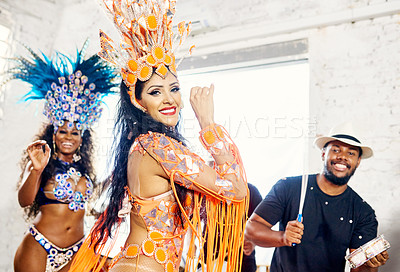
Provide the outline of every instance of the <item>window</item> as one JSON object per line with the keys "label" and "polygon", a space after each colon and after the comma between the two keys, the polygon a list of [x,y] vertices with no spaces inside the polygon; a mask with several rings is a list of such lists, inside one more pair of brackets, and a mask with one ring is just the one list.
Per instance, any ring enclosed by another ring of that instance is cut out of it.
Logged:
{"label": "window", "polygon": [[[198,141],[199,126],[189,103],[190,88],[194,86],[209,86],[211,82],[215,84],[214,100],[215,110],[215,121],[225,127],[238,147],[245,167],[248,181],[257,187],[264,198],[276,181],[286,176],[300,175],[307,170],[305,166],[309,145],[309,140],[315,130],[316,122],[309,114],[309,66],[306,56],[307,46],[300,52],[295,51],[305,42],[294,42],[281,45],[270,45],[256,48],[256,54],[247,51],[243,54],[239,53],[230,55],[231,63],[229,65],[229,52],[220,53],[223,57],[214,55],[211,65],[207,67],[206,58],[198,58],[198,65],[191,63],[186,67],[192,66],[196,69],[189,69],[180,74],[179,78],[184,101],[188,104],[183,110],[182,131],[186,139],[192,144],[193,150],[207,160],[211,158]],[[258,265],[270,265],[274,249],[256,247],[256,259]],[[272,51],[276,52],[265,59],[257,59],[257,56],[268,54]],[[242,57],[244,54],[254,58],[249,60]],[[237,59],[241,59],[240,63],[233,63]]]}
{"label": "window", "polygon": [[[285,176],[301,174],[303,170],[305,140],[308,135],[308,127],[314,123],[309,117],[308,105],[309,89],[308,63],[303,61],[282,65],[268,65],[256,67],[191,75],[180,76],[181,89],[185,103],[189,103],[190,89],[193,86],[208,86],[213,82],[215,86],[214,98],[215,110],[215,121],[225,127],[239,148],[246,170],[248,181],[258,187],[260,193],[264,196],[278,179]],[[200,129],[190,104],[183,109],[182,133],[191,144],[195,143],[192,148],[206,159],[208,155],[198,142],[198,133]]]}

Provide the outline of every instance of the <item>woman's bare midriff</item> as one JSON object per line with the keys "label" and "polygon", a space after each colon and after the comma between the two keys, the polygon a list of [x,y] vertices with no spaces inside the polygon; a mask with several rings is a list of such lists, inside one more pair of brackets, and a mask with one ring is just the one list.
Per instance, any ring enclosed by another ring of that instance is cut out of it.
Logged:
{"label": "woman's bare midriff", "polygon": [[70,246],[79,240],[84,236],[84,219],[85,211],[81,210],[74,212],[69,209],[67,204],[48,204],[41,206],[39,213],[33,222],[37,229],[41,233],[50,241],[57,246],[62,248]]}

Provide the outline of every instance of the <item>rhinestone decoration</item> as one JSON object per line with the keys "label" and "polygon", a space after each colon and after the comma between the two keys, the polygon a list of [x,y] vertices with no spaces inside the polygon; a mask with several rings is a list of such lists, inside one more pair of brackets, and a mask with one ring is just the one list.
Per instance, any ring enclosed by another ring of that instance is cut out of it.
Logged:
{"label": "rhinestone decoration", "polygon": [[85,84],[89,81],[86,76],[82,75],[81,71],[76,71],[75,73],[70,75],[66,78],[61,76],[58,80],[58,83],[54,82],[50,85],[52,90],[47,91],[46,100],[43,114],[49,119],[51,124],[55,125],[55,131],[59,127],[64,125],[64,121],[68,121],[68,128],[71,129],[75,123],[78,130],[84,131],[100,118],[102,111],[100,98],[101,100],[102,96],[99,92],[95,93],[95,84],[91,83],[87,88]]}
{"label": "rhinestone decoration", "polygon": [[66,173],[60,173],[55,176],[55,183],[53,191],[55,196],[57,200],[64,202],[69,203],[68,207],[73,211],[77,212],[76,211],[85,209],[85,202],[89,199],[93,192],[93,184],[89,177],[86,177],[86,186],[85,195],[78,191],[74,191],[74,190],[78,184],[82,174],[74,168],[70,167]]}
{"label": "rhinestone decoration", "polygon": [[45,272],[49,272],[58,271],[66,265],[71,260],[73,256],[79,249],[83,242],[83,239],[71,246],[66,248],[60,248],[51,243],[48,239],[39,232],[37,230],[34,225],[29,228],[30,233],[39,244],[45,249],[48,254],[46,264],[46,268]]}

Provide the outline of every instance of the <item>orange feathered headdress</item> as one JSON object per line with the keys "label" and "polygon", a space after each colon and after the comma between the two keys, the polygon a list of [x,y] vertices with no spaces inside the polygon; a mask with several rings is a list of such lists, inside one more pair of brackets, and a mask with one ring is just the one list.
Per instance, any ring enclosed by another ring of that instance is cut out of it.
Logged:
{"label": "orange feathered headdress", "polygon": [[[122,37],[120,44],[117,47],[114,43],[104,32],[100,30],[100,40],[102,49],[97,55],[121,68],[121,74],[125,83],[129,88],[129,95],[134,106],[144,111],[144,108],[137,102],[134,92],[134,88],[137,80],[146,81],[152,76],[154,67],[155,73],[164,78],[169,70],[176,76],[176,66],[174,52],[183,42],[190,32],[190,23],[186,24],[182,22],[178,24],[178,32],[175,36],[172,30],[172,21],[175,11],[176,0],[103,0],[106,12],[109,14]],[[194,46],[192,46],[189,51],[190,52]]]}

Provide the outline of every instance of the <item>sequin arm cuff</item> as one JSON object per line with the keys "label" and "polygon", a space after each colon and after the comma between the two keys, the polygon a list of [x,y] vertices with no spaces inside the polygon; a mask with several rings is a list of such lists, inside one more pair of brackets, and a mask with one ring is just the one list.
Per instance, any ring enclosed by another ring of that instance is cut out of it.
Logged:
{"label": "sequin arm cuff", "polygon": [[233,144],[233,143],[225,129],[220,125],[214,124],[213,124],[209,126],[200,131],[200,140],[204,147],[209,151],[211,155],[218,155],[223,150],[230,150],[228,145]]}
{"label": "sequin arm cuff", "polygon": [[[229,135],[225,129],[220,125],[214,124],[207,127],[200,131],[200,140],[205,148],[209,151],[211,155],[218,155],[222,152],[231,152],[234,157],[234,160],[230,162],[226,162],[221,165],[216,165],[215,169],[218,175],[215,184],[219,189],[218,194],[222,195],[228,198],[234,198],[235,194],[232,182],[230,179],[234,178],[239,181],[240,180],[244,180],[243,170],[240,166],[240,156],[237,148],[231,139]],[[229,175],[232,178],[228,178]]]}

